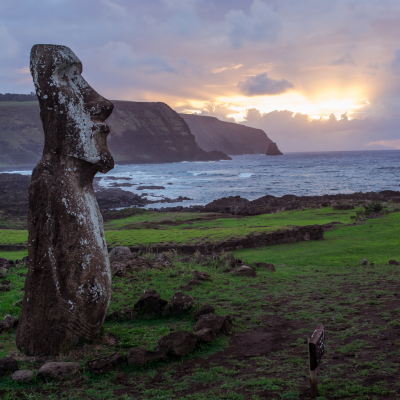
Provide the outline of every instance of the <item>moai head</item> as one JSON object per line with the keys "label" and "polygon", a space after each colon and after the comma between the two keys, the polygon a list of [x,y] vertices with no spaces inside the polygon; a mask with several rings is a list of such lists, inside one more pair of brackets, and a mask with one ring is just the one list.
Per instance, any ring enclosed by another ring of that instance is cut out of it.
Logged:
{"label": "moai head", "polygon": [[58,154],[76,158],[96,165],[99,172],[106,172],[114,168],[114,161],[107,147],[107,136],[110,130],[104,122],[111,114],[114,106],[111,102],[100,95],[89,85],[81,75],[82,71],[82,64],[78,57],[67,47],[58,45],[34,45],[31,51],[30,60],[30,69],[41,108],[41,115],[45,136],[44,154]]}

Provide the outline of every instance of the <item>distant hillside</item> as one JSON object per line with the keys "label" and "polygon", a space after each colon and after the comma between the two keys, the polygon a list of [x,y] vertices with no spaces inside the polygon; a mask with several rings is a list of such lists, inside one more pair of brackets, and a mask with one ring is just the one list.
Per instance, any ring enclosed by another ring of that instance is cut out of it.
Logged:
{"label": "distant hillside", "polygon": [[194,135],[200,147],[207,151],[216,150],[222,151],[230,155],[253,154],[266,154],[269,146],[272,142],[263,130],[249,127],[239,124],[221,121],[214,117],[203,116],[192,114],[180,114],[189,126],[191,131]]}
{"label": "distant hillside", "polygon": [[[184,120],[165,103],[149,103],[118,101],[114,101],[115,107],[112,115],[107,121],[111,130],[108,141],[110,149],[117,163],[157,163],[187,161],[210,161],[224,159],[230,159],[227,155],[220,152],[207,152],[199,147]],[[37,101],[29,102],[0,102],[0,166],[16,165],[14,166],[35,165],[42,156],[44,136],[39,114],[39,105]]]}

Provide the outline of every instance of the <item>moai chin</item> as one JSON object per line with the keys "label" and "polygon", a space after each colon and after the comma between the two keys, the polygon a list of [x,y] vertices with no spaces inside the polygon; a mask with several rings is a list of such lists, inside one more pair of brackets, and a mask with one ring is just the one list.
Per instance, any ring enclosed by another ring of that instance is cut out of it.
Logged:
{"label": "moai chin", "polygon": [[106,172],[114,168],[114,161],[107,147],[108,126],[103,122],[112,114],[113,104],[91,88],[82,76],[82,63],[68,47],[56,45],[34,45],[31,51],[30,66],[40,106],[40,115],[43,125],[45,137],[43,156],[33,171],[29,192],[28,228],[29,232],[29,268],[26,280],[22,312],[19,322],[16,341],[19,349],[29,355],[55,355],[74,347],[79,340],[93,340],[99,335],[110,300],[111,290],[111,279],[109,259],[103,231],[103,222],[92,185],[96,172]]}

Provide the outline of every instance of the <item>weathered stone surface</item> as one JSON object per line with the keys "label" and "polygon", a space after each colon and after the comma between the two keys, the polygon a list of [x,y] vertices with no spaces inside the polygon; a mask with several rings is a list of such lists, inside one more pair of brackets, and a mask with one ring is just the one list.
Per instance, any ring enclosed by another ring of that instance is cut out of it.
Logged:
{"label": "weathered stone surface", "polygon": [[275,268],[275,266],[271,263],[257,262],[259,263],[255,263],[255,264],[258,268],[262,268],[269,271],[276,271]]}
{"label": "weathered stone surface", "polygon": [[0,332],[7,331],[12,328],[18,325],[19,320],[9,315],[8,315],[4,317],[4,318],[0,323]]}
{"label": "weathered stone surface", "polygon": [[101,373],[107,373],[114,369],[115,369],[126,361],[125,357],[119,352],[113,352],[110,356],[104,357],[89,361],[86,364],[87,367],[91,372],[100,374]]}
{"label": "weathered stone surface", "polygon": [[213,314],[215,311],[214,307],[208,304],[203,306],[200,309],[194,313],[193,314],[194,318],[195,317],[197,321],[202,315]]}
{"label": "weathered stone surface", "polygon": [[234,268],[236,265],[236,260],[232,253],[230,252],[228,252],[224,254],[224,259],[227,263],[229,268]]}
{"label": "weathered stone surface", "polygon": [[133,365],[140,365],[138,366],[144,365],[148,362],[158,360],[165,359],[166,357],[165,353],[161,351],[150,351],[142,347],[136,347],[131,349],[126,353],[126,357],[128,364]]}
{"label": "weathered stone surface", "polygon": [[169,334],[161,338],[157,343],[154,350],[163,352],[168,355],[176,357],[182,357],[188,354],[193,351],[197,343],[197,338],[193,333],[185,331],[177,331]]}
{"label": "weathered stone surface", "polygon": [[141,313],[153,315],[157,314],[163,311],[165,307],[169,303],[165,300],[163,300],[158,292],[152,289],[146,289],[140,299],[135,303],[134,308],[137,311]]}
{"label": "weathered stone surface", "polygon": [[33,371],[29,370],[17,370],[19,371],[15,371],[11,376],[12,379],[16,381],[20,381],[27,382],[31,381],[33,379],[34,375]]}
{"label": "weathered stone surface", "polygon": [[207,343],[211,343],[215,340],[217,336],[215,332],[210,328],[204,328],[200,330],[195,332],[195,335],[198,341],[201,342]]}
{"label": "weathered stone surface", "polygon": [[221,316],[213,314],[202,315],[193,327],[194,332],[197,332],[205,328],[208,328],[213,330],[215,334],[221,333],[224,334],[228,334],[230,331],[232,325],[232,321],[230,316]]}
{"label": "weathered stone surface", "polygon": [[74,362],[50,362],[45,364],[40,368],[38,372],[38,376],[44,377],[55,378],[63,378],[63,379],[72,377],[78,373],[79,373],[82,368],[78,363]]}
{"label": "weathered stone surface", "polygon": [[173,296],[172,302],[164,309],[164,315],[172,314],[176,315],[180,315],[189,310],[192,308],[194,301],[193,297],[189,295],[185,294],[181,292],[176,292]]}
{"label": "weathered stone surface", "polygon": [[245,265],[244,265],[239,268],[231,272],[232,274],[240,276],[249,276],[253,277],[257,276],[256,272],[252,267]]}
{"label": "weathered stone surface", "polygon": [[111,294],[111,279],[109,259],[104,236],[102,218],[92,186],[93,178],[97,172],[105,173],[114,167],[114,162],[106,143],[109,128],[104,122],[113,111],[113,104],[94,91],[81,76],[82,63],[68,47],[55,45],[34,45],[31,51],[30,67],[40,106],[45,139],[43,156],[33,171],[29,189],[28,238],[30,264],[25,286],[25,295],[16,341],[19,349],[29,355],[57,355],[64,348],[78,342],[81,338],[92,340],[98,337],[105,317]]}
{"label": "weathered stone surface", "polygon": [[212,281],[211,276],[211,275],[205,272],[193,271],[192,274],[193,275],[195,279],[202,281]]}
{"label": "weathered stone surface", "polygon": [[130,247],[119,246],[115,246],[111,251],[109,255],[110,261],[110,262],[117,261],[122,261],[127,257],[132,256],[132,254],[129,248]]}
{"label": "weathered stone surface", "polygon": [[18,362],[12,358],[8,357],[6,358],[0,358],[0,376],[4,376],[10,374],[11,374],[19,369]]}

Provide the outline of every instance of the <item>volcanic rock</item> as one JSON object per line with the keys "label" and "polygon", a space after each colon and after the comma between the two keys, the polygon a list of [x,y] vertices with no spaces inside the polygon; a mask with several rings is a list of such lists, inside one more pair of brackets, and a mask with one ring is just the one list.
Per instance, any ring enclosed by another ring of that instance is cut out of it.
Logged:
{"label": "volcanic rock", "polygon": [[194,332],[197,332],[205,328],[208,328],[213,330],[215,334],[221,333],[224,334],[228,334],[232,326],[232,321],[230,316],[221,316],[213,314],[208,314],[200,317],[200,318],[193,327]]}
{"label": "volcanic rock", "polygon": [[232,274],[240,276],[249,276],[253,277],[257,276],[256,272],[252,267],[245,265],[244,265],[239,268],[231,272]]}
{"label": "volcanic rock", "polygon": [[45,364],[40,368],[38,372],[38,376],[50,378],[70,378],[80,372],[82,368],[78,363],[74,362],[50,362]]}
{"label": "volcanic rock", "polygon": [[232,268],[236,266],[236,260],[232,253],[230,252],[226,252],[223,257],[226,261],[228,265],[229,268]]}
{"label": "volcanic rock", "polygon": [[161,351],[150,351],[142,347],[136,347],[131,349],[126,353],[126,357],[128,364],[141,366],[146,364],[148,362],[165,359],[166,357],[165,353]]}
{"label": "volcanic rock", "polygon": [[19,320],[9,315],[6,315],[2,321],[0,323],[0,332],[5,332],[12,328],[17,326],[19,321]]}
{"label": "volcanic rock", "polygon": [[163,314],[166,315],[172,314],[175,315],[180,315],[189,310],[192,308],[194,300],[193,297],[190,296],[181,292],[177,292],[173,295],[173,299],[172,302],[165,307]]}
{"label": "volcanic rock", "polygon": [[193,275],[195,279],[202,281],[212,281],[210,274],[209,274],[205,272],[200,272],[195,270],[195,271],[192,272],[192,276]]}
{"label": "volcanic rock", "polygon": [[16,381],[28,382],[32,380],[34,376],[34,375],[33,371],[29,370],[17,370],[19,371],[15,371],[11,376],[12,379]]}
{"label": "volcanic rock", "polygon": [[199,320],[201,316],[211,314],[213,314],[215,311],[214,307],[208,304],[203,306],[200,309],[194,313],[193,314],[196,320]]}
{"label": "volcanic rock", "polygon": [[195,335],[198,341],[201,342],[207,343],[211,343],[215,340],[217,336],[215,332],[212,329],[208,328],[204,328],[200,330],[195,332]]}
{"label": "volcanic rock", "polygon": [[5,268],[7,270],[13,266],[14,265],[14,261],[3,258],[0,257],[0,266],[1,268]]}
{"label": "volcanic rock", "polygon": [[110,372],[113,369],[125,362],[125,358],[122,354],[118,352],[114,352],[109,356],[96,359],[90,361],[86,363],[88,369],[92,372],[98,374],[102,374]]}
{"label": "volcanic rock", "polygon": [[8,358],[0,358],[0,376],[4,376],[10,374],[11,374],[19,369],[18,362],[12,358],[6,357]]}
{"label": "volcanic rock", "polygon": [[111,280],[107,248],[104,235],[102,218],[92,186],[96,172],[106,173],[114,167],[114,161],[107,147],[107,136],[109,129],[104,122],[112,112],[113,104],[94,91],[82,77],[82,63],[68,47],[55,45],[34,45],[31,51],[30,68],[39,102],[45,140],[43,156],[33,171],[29,192],[28,243],[30,266],[25,284],[25,296],[16,339],[17,347],[26,354],[31,356],[58,355],[62,349],[75,344],[81,339],[94,340],[99,336],[111,295]]}
{"label": "volcanic rock", "polygon": [[130,250],[129,247],[117,246],[113,248],[109,254],[110,262],[117,261],[121,261],[125,260],[125,258],[133,255]]}
{"label": "volcanic rock", "polygon": [[146,289],[140,299],[136,302],[134,306],[134,310],[138,311],[138,312],[146,314],[155,315],[162,312],[168,303],[166,300],[163,300],[158,292],[152,289]]}
{"label": "volcanic rock", "polygon": [[169,334],[161,338],[157,343],[154,350],[163,352],[174,357],[181,357],[185,356],[195,349],[197,342],[197,338],[193,333],[185,331],[177,331]]}
{"label": "volcanic rock", "polygon": [[257,262],[259,263],[255,263],[255,264],[258,268],[262,268],[269,271],[276,271],[275,266],[271,263]]}
{"label": "volcanic rock", "polygon": [[400,265],[400,262],[399,262],[395,260],[389,260],[389,265]]}

